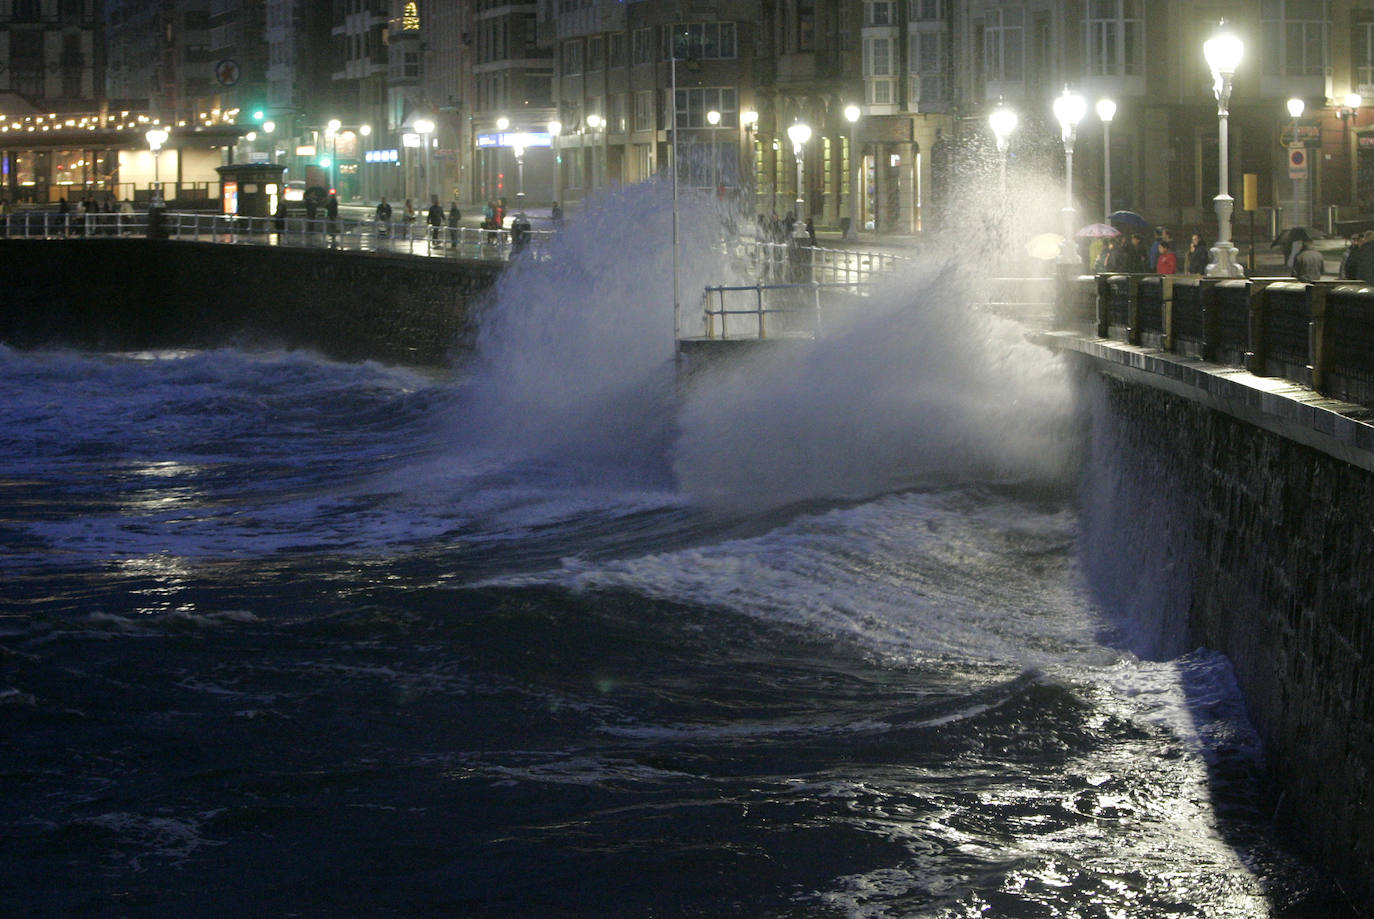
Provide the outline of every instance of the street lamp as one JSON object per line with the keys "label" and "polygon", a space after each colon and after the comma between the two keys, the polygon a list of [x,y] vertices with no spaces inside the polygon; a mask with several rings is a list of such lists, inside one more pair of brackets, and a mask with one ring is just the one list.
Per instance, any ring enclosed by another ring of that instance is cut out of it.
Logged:
{"label": "street lamp", "polygon": [[1007,186],[1007,161],[1010,139],[1018,124],[1018,117],[1015,111],[1000,104],[989,116],[989,123],[994,135],[1000,160],[1000,192],[1005,201]]}
{"label": "street lamp", "polygon": [[1064,239],[1062,243],[1058,263],[1062,265],[1080,265],[1081,261],[1077,254],[1074,243],[1076,212],[1073,205],[1073,153],[1077,125],[1082,119],[1086,111],[1086,103],[1082,96],[1073,93],[1066,87],[1061,95],[1055,99],[1053,107],[1054,113],[1061,126],[1061,136],[1064,147],[1066,164],[1065,203],[1063,211]]}
{"label": "street lamp", "polygon": [[170,136],[166,130],[159,128],[154,128],[147,131],[145,135],[154,157],[155,175],[155,183],[160,193],[160,178],[159,174],[160,158],[160,150]]}
{"label": "street lamp", "polygon": [[[1290,154],[1290,163],[1293,150],[1303,149],[1299,139],[1297,121],[1305,111],[1305,101],[1297,97],[1288,99],[1286,105],[1290,118],[1290,134],[1287,146]],[[1293,178],[1292,216],[1293,225],[1304,225],[1309,222],[1306,218],[1306,214],[1300,211],[1302,196],[1300,192],[1305,184],[1305,178]]]}
{"label": "street lamp", "polygon": [[1231,222],[1234,200],[1229,194],[1228,167],[1228,109],[1232,88],[1232,79],[1243,54],[1243,43],[1223,22],[1218,33],[1204,43],[1204,56],[1213,74],[1214,92],[1218,106],[1219,134],[1219,192],[1214,200],[1219,225],[1217,242],[1210,252],[1212,260],[1206,267],[1206,277],[1243,277],[1243,269],[1236,260],[1237,250],[1231,240]]}
{"label": "street lamp", "polygon": [[803,218],[804,198],[803,188],[804,174],[804,146],[809,141],[812,132],[810,127],[804,123],[798,122],[791,125],[787,130],[788,135],[793,145],[796,162],[797,184],[797,194],[795,216],[796,220],[800,222]]}
{"label": "street lamp", "polygon": [[517,209],[521,208],[524,202],[523,179],[523,172],[525,147],[517,142],[513,147],[513,152],[516,160],[517,168],[517,191],[516,195]]}
{"label": "street lamp", "polygon": [[430,138],[435,129],[434,121],[427,119],[417,119],[412,126],[421,137],[424,144],[425,153],[424,160],[424,173],[425,187],[424,196],[431,195],[430,150],[431,145]]}
{"label": "street lamp", "polygon": [[750,109],[740,113],[740,123],[745,132],[745,147],[747,151],[747,159],[745,165],[747,179],[741,183],[742,188],[748,188],[751,212],[754,206],[756,188],[755,183],[756,168],[755,163],[755,148],[754,133],[760,116],[757,111]]}
{"label": "street lamp", "polygon": [[558,206],[560,195],[561,169],[561,157],[559,149],[560,136],[562,131],[562,123],[557,120],[553,120],[548,123],[548,130],[550,134],[553,148],[553,203]]}
{"label": "street lamp", "polygon": [[1096,105],[1096,111],[1103,126],[1104,182],[1104,223],[1108,222],[1112,211],[1111,194],[1110,147],[1110,125],[1118,108],[1116,104],[1111,98],[1101,98]]}
{"label": "street lamp", "polygon": [[707,121],[712,129],[712,154],[713,176],[713,193],[719,189],[718,146],[718,138],[716,129],[720,123],[721,115],[718,110],[709,110],[706,116]]}
{"label": "street lamp", "polygon": [[337,155],[336,149],[337,143],[337,135],[342,123],[337,119],[331,119],[326,126],[326,136],[330,143],[330,161],[329,186],[332,191],[336,186],[336,167]]}
{"label": "street lamp", "polygon": [[850,199],[849,214],[850,221],[845,236],[846,240],[855,241],[858,237],[857,227],[859,222],[860,174],[861,167],[858,156],[857,127],[862,112],[859,106],[852,104],[844,108],[844,115],[850,126],[849,149],[849,195]]}

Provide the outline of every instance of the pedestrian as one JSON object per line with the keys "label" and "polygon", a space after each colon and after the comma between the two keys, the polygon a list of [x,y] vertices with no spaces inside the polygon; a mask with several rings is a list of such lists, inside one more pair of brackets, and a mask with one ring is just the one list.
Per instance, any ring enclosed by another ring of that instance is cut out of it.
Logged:
{"label": "pedestrian", "polygon": [[326,209],[327,227],[330,239],[330,248],[337,248],[339,228],[339,207],[337,193],[331,189],[326,202]]}
{"label": "pedestrian", "polygon": [[550,217],[555,228],[560,228],[563,217],[563,212],[559,203],[555,201],[552,206]]}
{"label": "pedestrian", "polygon": [[1366,232],[1363,242],[1352,255],[1347,269],[1353,280],[1359,280],[1368,283],[1374,283],[1374,234]]}
{"label": "pedestrian", "polygon": [[1169,243],[1172,249],[1172,235],[1170,229],[1160,226],[1155,228],[1154,234],[1155,238],[1150,247],[1148,254],[1148,263],[1151,271],[1158,272],[1157,263],[1159,251],[1161,244],[1165,242]]}
{"label": "pedestrian", "polygon": [[452,202],[448,212],[447,219],[449,231],[450,243],[455,249],[458,244],[460,232],[460,223],[462,218],[456,197]]}
{"label": "pedestrian", "polygon": [[120,205],[119,214],[119,223],[122,236],[132,225],[135,212],[132,201],[126,198]]}
{"label": "pedestrian", "polygon": [[1092,263],[1091,268],[1094,273],[1103,273],[1109,271],[1114,256],[1117,243],[1116,238],[1108,237],[1101,240],[1102,245]]}
{"label": "pedestrian", "polygon": [[511,226],[512,255],[518,253],[524,249],[530,239],[531,225],[527,216],[522,210],[514,216]]}
{"label": "pedestrian", "polygon": [[1177,258],[1172,249],[1171,242],[1166,238],[1160,238],[1158,245],[1155,272],[1161,275],[1171,275],[1177,273]]}
{"label": "pedestrian", "polygon": [[390,235],[392,212],[392,207],[387,200],[385,196],[382,196],[379,203],[375,209],[374,216],[377,226],[377,231],[379,235],[385,237]]}
{"label": "pedestrian", "polygon": [[1338,279],[1352,280],[1357,278],[1353,271],[1354,258],[1361,247],[1367,240],[1369,235],[1366,231],[1353,235],[1339,265],[1337,275]]}
{"label": "pedestrian", "polygon": [[805,222],[805,230],[809,241],[808,243],[811,248],[816,248],[816,234],[814,224],[812,217],[808,216]]}
{"label": "pedestrian", "polygon": [[279,237],[284,235],[286,230],[287,214],[288,214],[286,200],[284,196],[278,197],[278,204],[274,215],[276,232],[278,233]]}
{"label": "pedestrian", "polygon": [[403,214],[403,219],[407,229],[407,236],[412,236],[411,229],[417,218],[417,213],[410,198],[406,198],[404,203]]}
{"label": "pedestrian", "polygon": [[1306,282],[1320,281],[1324,271],[1324,259],[1320,252],[1315,249],[1310,239],[1302,241],[1302,247],[1294,258],[1293,273],[1298,280]]}
{"label": "pedestrian", "polygon": [[1207,243],[1199,233],[1192,233],[1186,260],[1186,273],[1193,275],[1204,275],[1209,259],[1209,248]]}
{"label": "pedestrian", "polygon": [[430,243],[435,246],[442,245],[442,234],[441,229],[445,223],[445,214],[436,194],[431,196],[431,203],[427,215],[427,223],[430,229]]}
{"label": "pedestrian", "polygon": [[313,235],[319,230],[316,223],[318,216],[318,200],[315,194],[306,193],[305,200],[307,224],[307,231],[312,237],[311,242],[313,242]]}

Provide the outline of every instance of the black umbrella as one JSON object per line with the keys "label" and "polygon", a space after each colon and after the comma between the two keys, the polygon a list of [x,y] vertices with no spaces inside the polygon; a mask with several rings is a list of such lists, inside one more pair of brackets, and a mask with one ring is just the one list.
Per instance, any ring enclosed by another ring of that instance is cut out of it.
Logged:
{"label": "black umbrella", "polygon": [[1305,226],[1294,226],[1282,230],[1271,243],[1271,248],[1280,248],[1286,252],[1292,247],[1295,241],[1307,240],[1315,238],[1314,234],[1320,232]]}
{"label": "black umbrella", "polygon": [[1130,226],[1145,227],[1149,226],[1148,222],[1142,217],[1134,212],[1123,210],[1119,210],[1110,214],[1108,222],[1115,224],[1119,223]]}

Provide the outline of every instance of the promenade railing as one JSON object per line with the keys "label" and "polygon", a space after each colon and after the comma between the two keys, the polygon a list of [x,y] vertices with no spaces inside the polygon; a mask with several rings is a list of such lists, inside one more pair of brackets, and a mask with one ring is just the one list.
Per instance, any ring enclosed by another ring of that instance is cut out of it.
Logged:
{"label": "promenade railing", "polygon": [[431,227],[424,223],[399,221],[384,223],[375,220],[308,218],[296,216],[260,218],[197,212],[166,212],[151,220],[147,211],[72,213],[36,209],[22,210],[0,217],[0,236],[7,238],[56,239],[128,237],[152,237],[224,244],[297,247],[400,254],[428,257],[505,260],[526,249],[536,258],[545,257],[552,230],[530,229],[522,236],[509,229],[488,229],[464,226]]}

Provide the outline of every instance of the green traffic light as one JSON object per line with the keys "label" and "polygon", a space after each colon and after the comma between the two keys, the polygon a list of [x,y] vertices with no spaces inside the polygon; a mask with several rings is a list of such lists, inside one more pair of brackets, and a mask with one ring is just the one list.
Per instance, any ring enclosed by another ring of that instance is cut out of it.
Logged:
{"label": "green traffic light", "polygon": [[260,122],[264,119],[265,115],[264,110],[260,109],[255,109],[252,113],[252,117],[254,121]]}

